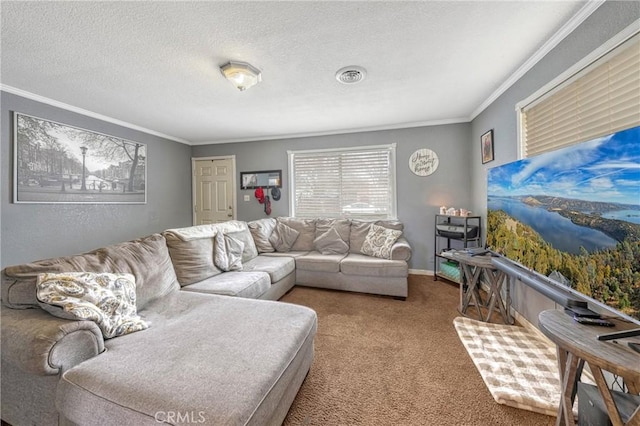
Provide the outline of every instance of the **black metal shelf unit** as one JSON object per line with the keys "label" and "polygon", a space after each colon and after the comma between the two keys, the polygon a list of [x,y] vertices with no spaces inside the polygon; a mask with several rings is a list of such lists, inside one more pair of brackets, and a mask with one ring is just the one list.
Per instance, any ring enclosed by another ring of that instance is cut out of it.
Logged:
{"label": "black metal shelf unit", "polygon": [[[434,279],[443,278],[460,284],[460,272],[456,262],[441,256],[441,252],[457,248],[481,247],[481,216],[456,216],[437,214],[435,216],[434,261]],[[453,247],[451,243],[455,241],[459,241],[458,247]]]}

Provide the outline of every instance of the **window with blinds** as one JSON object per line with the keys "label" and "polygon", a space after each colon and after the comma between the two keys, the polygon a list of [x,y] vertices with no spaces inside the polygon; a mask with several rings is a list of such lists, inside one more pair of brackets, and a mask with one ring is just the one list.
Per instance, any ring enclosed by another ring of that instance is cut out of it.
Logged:
{"label": "window with blinds", "polygon": [[591,64],[521,110],[523,157],[529,157],[640,125],[640,35],[636,35]]}
{"label": "window with blinds", "polygon": [[342,217],[372,219],[381,219],[396,218],[395,151],[395,144],[388,145],[329,150],[288,151],[291,188],[291,215],[302,218],[329,217]]}

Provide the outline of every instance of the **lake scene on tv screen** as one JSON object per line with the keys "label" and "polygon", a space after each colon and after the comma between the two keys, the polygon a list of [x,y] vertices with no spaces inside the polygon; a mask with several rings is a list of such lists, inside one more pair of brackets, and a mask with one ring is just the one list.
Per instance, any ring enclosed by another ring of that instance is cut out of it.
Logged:
{"label": "lake scene on tv screen", "polygon": [[488,170],[488,189],[487,244],[504,255],[546,276],[553,273],[556,280],[635,319],[640,319],[640,126],[568,147],[493,168]]}

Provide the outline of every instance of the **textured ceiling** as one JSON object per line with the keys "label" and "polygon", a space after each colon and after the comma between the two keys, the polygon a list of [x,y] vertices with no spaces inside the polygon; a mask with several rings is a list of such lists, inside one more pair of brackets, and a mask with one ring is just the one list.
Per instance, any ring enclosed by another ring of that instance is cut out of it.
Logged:
{"label": "textured ceiling", "polygon": [[[1,1],[1,82],[5,91],[23,91],[141,127],[192,144],[250,140],[468,121],[498,89],[588,2],[580,1],[325,2],[321,1],[281,2],[41,2]],[[263,70],[263,83],[241,93],[221,76],[218,67],[229,60],[246,61]],[[367,78],[358,85],[348,86],[337,83],[334,72],[347,65],[358,65],[367,69]]]}

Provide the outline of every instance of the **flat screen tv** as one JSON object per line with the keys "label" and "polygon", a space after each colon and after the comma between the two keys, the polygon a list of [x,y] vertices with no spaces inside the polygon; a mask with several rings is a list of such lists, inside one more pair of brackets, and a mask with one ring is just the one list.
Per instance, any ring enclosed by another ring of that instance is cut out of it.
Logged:
{"label": "flat screen tv", "polygon": [[589,304],[595,304],[635,323],[640,325],[640,126],[568,147],[493,168],[488,171],[488,186],[487,245],[509,259],[550,279],[552,283],[585,297]]}

